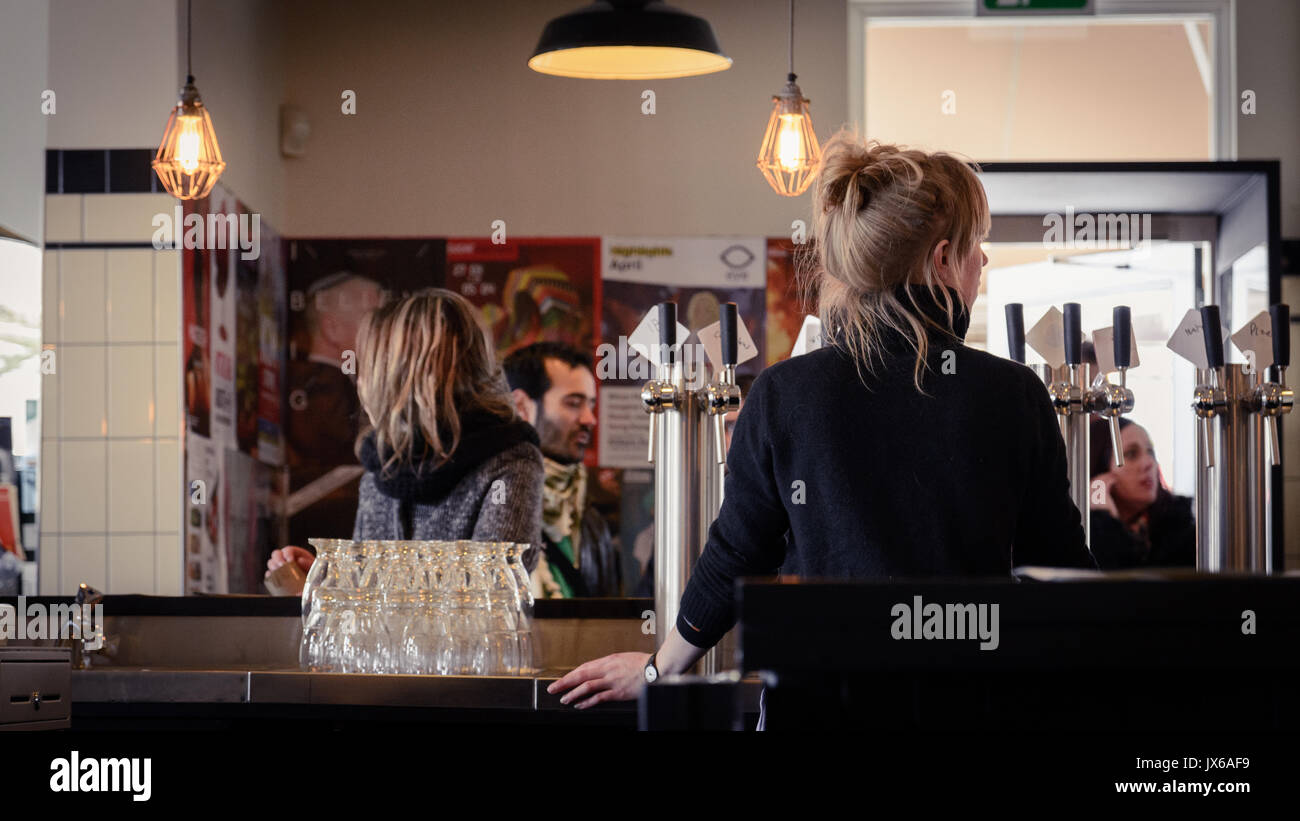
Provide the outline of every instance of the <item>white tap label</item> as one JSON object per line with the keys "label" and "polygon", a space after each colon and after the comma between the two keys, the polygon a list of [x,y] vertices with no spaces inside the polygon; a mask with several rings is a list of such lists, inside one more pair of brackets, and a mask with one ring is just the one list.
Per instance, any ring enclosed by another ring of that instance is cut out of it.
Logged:
{"label": "white tap label", "polygon": [[[1208,368],[1208,359],[1206,354],[1200,310],[1194,308],[1188,310],[1167,343],[1168,348],[1200,369]],[[1221,329],[1226,343],[1227,337],[1227,329]],[[1227,351],[1225,346],[1225,361]]]}
{"label": "white tap label", "polygon": [[1047,364],[1054,368],[1059,368],[1065,364],[1063,313],[1053,305],[1025,335],[1026,344],[1042,357]]}
{"label": "white tap label", "polygon": [[[648,312],[628,339],[628,346],[657,366],[664,364],[660,361],[661,341],[659,326],[659,309],[657,305]],[[674,349],[679,351],[690,335],[689,329],[678,321]]]}
{"label": "white tap label", "polygon": [[1274,364],[1273,353],[1271,316],[1267,311],[1263,311],[1251,320],[1231,337],[1232,342],[1244,353],[1253,351],[1255,369],[1262,370]]}
{"label": "white tap label", "polygon": [[822,345],[822,323],[818,317],[810,315],[805,318],[792,350],[791,356],[799,356],[820,349]]}
{"label": "white tap label", "polygon": [[[699,341],[704,347],[709,360],[716,372],[723,367],[722,358],[721,321],[709,325],[697,332]],[[738,320],[737,339],[737,365],[741,364],[758,355],[758,350],[744,322]]]}
{"label": "white tap label", "polygon": [[[1114,328],[1113,326],[1094,330],[1092,335],[1098,367],[1098,372],[1103,374],[1117,371],[1114,360],[1114,347],[1113,340]],[[1135,331],[1130,323],[1130,368],[1138,367],[1140,362]]]}

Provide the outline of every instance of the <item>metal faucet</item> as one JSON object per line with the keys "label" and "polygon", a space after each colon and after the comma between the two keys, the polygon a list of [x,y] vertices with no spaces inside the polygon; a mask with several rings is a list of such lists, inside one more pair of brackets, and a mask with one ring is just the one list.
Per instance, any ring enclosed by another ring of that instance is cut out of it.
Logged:
{"label": "metal faucet", "polygon": [[1066,303],[1063,308],[1064,343],[1065,359],[1068,375],[1067,379],[1054,381],[1049,387],[1049,393],[1057,413],[1062,435],[1068,442],[1070,438],[1069,431],[1071,418],[1077,418],[1088,413],[1084,403],[1085,389],[1081,381],[1082,363],[1082,336],[1079,303]]}
{"label": "metal faucet", "polygon": [[682,391],[678,385],[681,374],[680,366],[676,361],[675,341],[677,320],[676,315],[676,303],[664,302],[659,305],[660,354],[658,368],[658,378],[650,380],[643,386],[641,394],[643,405],[649,415],[649,439],[647,461],[654,464],[658,436],[658,418],[665,410],[677,408],[682,397]]}
{"label": "metal faucet", "polygon": [[[81,583],[75,596],[75,601],[80,617],[79,623],[70,619],[63,625],[63,631],[80,638],[67,640],[67,645],[72,649],[72,666],[76,669],[90,669],[92,653],[103,651],[109,656],[116,651],[116,641],[107,639],[104,632],[104,625],[94,619],[95,606],[103,604],[104,594],[85,583]],[[106,642],[109,646],[105,652]]]}
{"label": "metal faucet", "polygon": [[1207,381],[1197,385],[1194,390],[1193,408],[1199,421],[1205,452],[1205,465],[1208,470],[1215,467],[1215,442],[1213,420],[1225,414],[1228,407],[1226,391],[1221,387],[1224,383],[1224,352],[1219,309],[1217,305],[1208,305],[1200,308],[1203,335],[1207,358]]}
{"label": "metal faucet", "polygon": [[1289,307],[1285,304],[1278,304],[1269,307],[1272,330],[1271,339],[1276,380],[1266,381],[1256,387],[1246,401],[1247,410],[1261,415],[1267,426],[1272,466],[1278,466],[1282,464],[1279,436],[1279,418],[1292,411],[1295,393],[1285,383],[1285,372],[1289,364],[1290,342],[1289,334],[1290,320]]}
{"label": "metal faucet", "polygon": [[1126,387],[1126,372],[1131,362],[1131,309],[1127,306],[1116,306],[1113,311],[1113,349],[1115,366],[1119,374],[1119,384],[1111,383],[1105,373],[1098,374],[1091,389],[1085,395],[1085,406],[1091,411],[1108,420],[1112,442],[1112,448],[1116,466],[1121,468],[1124,464],[1119,421],[1121,416],[1132,411],[1135,405],[1134,393]]}
{"label": "metal faucet", "polygon": [[725,418],[728,413],[739,409],[741,400],[740,390],[736,383],[735,367],[738,356],[738,312],[736,302],[727,302],[722,307],[720,319],[722,367],[713,381],[705,387],[704,405],[714,424],[715,457],[718,465],[725,465],[727,451]]}

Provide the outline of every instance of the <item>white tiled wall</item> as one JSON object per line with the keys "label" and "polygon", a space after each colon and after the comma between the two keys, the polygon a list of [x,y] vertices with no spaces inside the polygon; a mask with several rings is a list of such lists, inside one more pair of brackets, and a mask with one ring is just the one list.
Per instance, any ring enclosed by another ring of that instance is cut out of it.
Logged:
{"label": "white tiled wall", "polygon": [[56,352],[56,372],[43,377],[43,460],[39,589],[45,595],[69,595],[82,581],[112,594],[181,594],[181,509],[179,356],[180,256],[178,251],[151,248],[153,214],[171,213],[177,201],[164,194],[109,194],[46,196],[46,244],[63,246],[46,250],[44,278],[44,345]]}

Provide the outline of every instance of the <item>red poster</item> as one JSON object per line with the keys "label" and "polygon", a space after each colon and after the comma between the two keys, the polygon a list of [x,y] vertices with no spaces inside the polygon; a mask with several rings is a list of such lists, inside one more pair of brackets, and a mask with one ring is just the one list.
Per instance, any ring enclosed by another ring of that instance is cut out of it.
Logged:
{"label": "red poster", "polygon": [[[183,291],[184,337],[182,341],[184,362],[184,386],[186,417],[186,429],[205,437],[210,434],[211,371],[210,354],[210,305],[209,264],[205,247],[196,247],[183,251]],[[184,214],[198,213],[202,219],[207,213],[208,199],[196,201],[185,201]]]}
{"label": "red poster", "polygon": [[600,286],[598,277],[600,245],[598,238],[528,238],[496,244],[485,238],[455,238],[447,240],[447,288],[463,295],[481,309],[486,326],[491,330],[499,357],[538,341],[562,342],[594,353],[595,329],[599,327]]}
{"label": "red poster", "polygon": [[814,310],[812,306],[805,305],[801,300],[796,274],[796,246],[787,238],[768,238],[766,242],[766,366],[788,358],[806,315]]}

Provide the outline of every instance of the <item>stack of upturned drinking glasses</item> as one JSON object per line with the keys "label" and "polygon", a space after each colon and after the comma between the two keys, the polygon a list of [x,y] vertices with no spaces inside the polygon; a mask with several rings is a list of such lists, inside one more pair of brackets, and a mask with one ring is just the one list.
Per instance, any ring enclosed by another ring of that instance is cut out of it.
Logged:
{"label": "stack of upturned drinking glasses", "polygon": [[302,598],[303,630],[299,656],[302,669],[314,672],[338,672],[464,675],[525,675],[533,671],[532,619],[534,602],[522,557],[528,545],[504,542],[444,541],[364,541],[312,539],[317,555],[306,580]]}

